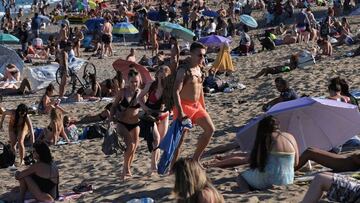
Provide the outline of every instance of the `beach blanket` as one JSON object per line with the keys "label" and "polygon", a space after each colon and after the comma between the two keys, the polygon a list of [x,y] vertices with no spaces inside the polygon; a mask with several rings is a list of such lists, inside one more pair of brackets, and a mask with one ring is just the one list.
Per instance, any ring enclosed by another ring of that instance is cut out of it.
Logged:
{"label": "beach blanket", "polygon": [[162,141],[159,146],[160,149],[163,150],[163,153],[158,164],[158,173],[160,174],[164,174],[168,171],[173,158],[175,152],[178,147],[181,138],[186,127],[187,129],[191,128],[192,126],[191,124],[187,125],[182,125],[182,124],[179,120],[175,120],[171,125]]}
{"label": "beach blanket", "polygon": [[[39,66],[29,67],[25,67],[24,70],[24,77],[28,78],[31,84],[33,90],[39,90],[45,88],[52,82],[56,80],[56,72],[59,67],[59,64],[48,64],[50,65]],[[77,58],[73,61],[74,62],[69,63],[69,68],[73,69],[71,70],[77,71],[81,68],[85,61],[85,60]]]}

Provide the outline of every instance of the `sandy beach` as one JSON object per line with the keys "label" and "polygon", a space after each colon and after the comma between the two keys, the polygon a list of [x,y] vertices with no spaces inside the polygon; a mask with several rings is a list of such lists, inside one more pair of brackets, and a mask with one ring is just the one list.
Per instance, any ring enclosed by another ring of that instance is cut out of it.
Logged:
{"label": "sandy beach", "polygon": [[[237,89],[231,93],[217,93],[207,94],[205,98],[207,109],[214,122],[216,131],[209,144],[206,151],[222,145],[235,142],[236,132],[250,119],[262,113],[262,105],[278,95],[273,81],[276,77],[281,76],[288,80],[292,88],[300,95],[306,94],[314,97],[327,96],[327,87],[329,79],[335,76],[341,76],[347,80],[351,89],[360,89],[360,57],[349,58],[343,57],[345,53],[358,47],[359,45],[335,47],[333,57],[323,57],[308,69],[296,69],[288,73],[264,76],[258,79],[249,79],[263,68],[268,66],[281,65],[289,59],[290,54],[299,52],[312,46],[304,44],[280,45],[273,51],[265,51],[247,56],[232,57],[237,72],[226,79],[243,84],[247,87],[242,90]],[[70,192],[74,186],[85,182],[93,185],[94,189],[93,193],[84,195],[73,202],[125,202],[134,198],[151,197],[157,202],[174,202],[174,198],[171,194],[175,179],[173,175],[167,175],[163,176],[155,174],[150,177],[146,175],[150,167],[150,154],[147,149],[146,142],[141,139],[132,168],[133,178],[125,182],[120,182],[119,177],[122,170],[123,154],[107,156],[101,151],[102,139],[83,140],[78,144],[51,146],[52,153],[60,171],[60,194]],[[309,183],[297,183],[287,186],[278,186],[267,190],[250,192],[246,194],[239,194],[236,182],[236,177],[238,173],[245,170],[246,166],[229,169],[211,168],[206,170],[208,176],[216,187],[223,195],[226,202],[300,202],[308,188]],[[144,51],[143,47],[131,45],[124,46],[121,39],[117,39],[113,45],[114,55],[103,59],[92,57],[89,61],[97,67],[97,76],[100,81],[114,76],[115,72],[112,66],[112,62],[119,58],[125,59],[131,47],[135,49],[138,61],[143,55],[151,56],[151,51]],[[15,201],[18,183],[14,177],[15,169],[0,169],[0,200]],[[71,118],[80,118],[85,115],[100,112],[108,102],[106,101],[62,105]],[[14,108],[22,102],[31,106],[38,102],[44,90],[25,96],[5,96],[1,106],[7,109]],[[202,130],[198,127],[194,127],[189,136],[185,138],[185,143],[182,148],[182,157],[187,157],[193,154],[198,137]],[[48,115],[31,115],[34,127],[41,128],[48,126],[49,119]],[[355,16],[348,19],[354,33],[360,29],[360,18]],[[8,120],[6,119],[4,126],[4,130],[0,131],[0,141],[7,142],[8,138],[7,128]],[[59,26],[51,26],[46,29],[47,34],[58,32]],[[92,53],[82,52],[82,58],[87,59]],[[251,35],[259,33],[261,29],[250,30]],[[203,161],[210,161],[215,156],[206,156]],[[216,59],[216,53],[210,53],[208,57]],[[236,47],[238,41],[236,37],[231,47]],[[260,50],[259,40],[255,40],[257,50]],[[305,172],[297,172],[296,177],[303,176]],[[314,165],[315,171],[323,168],[318,165]],[[163,51],[169,53],[169,49]],[[360,152],[359,150],[350,153]],[[22,166],[19,170],[25,169]]]}

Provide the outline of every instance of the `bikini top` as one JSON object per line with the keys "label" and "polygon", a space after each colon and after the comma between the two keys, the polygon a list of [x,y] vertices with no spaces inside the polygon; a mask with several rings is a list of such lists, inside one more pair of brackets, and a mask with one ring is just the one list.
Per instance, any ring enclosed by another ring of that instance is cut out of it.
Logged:
{"label": "bikini top", "polygon": [[124,97],[118,106],[118,108],[121,112],[124,109],[131,108],[135,109],[140,108],[140,104],[132,105],[131,105],[134,101],[136,98],[138,94],[138,90],[136,90],[133,96],[129,102],[126,98],[127,97]]}
{"label": "bikini top", "polygon": [[159,98],[156,97],[156,89],[154,89],[149,92],[149,96],[147,100],[146,105],[147,106],[152,109],[156,110],[160,110],[163,102],[162,96]]}

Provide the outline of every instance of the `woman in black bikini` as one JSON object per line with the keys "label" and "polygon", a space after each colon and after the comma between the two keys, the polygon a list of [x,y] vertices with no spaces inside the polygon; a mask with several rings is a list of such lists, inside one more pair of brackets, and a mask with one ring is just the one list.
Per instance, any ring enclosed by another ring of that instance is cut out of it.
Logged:
{"label": "woman in black bikini", "polygon": [[[163,96],[165,87],[165,80],[171,73],[171,69],[167,66],[160,66],[156,74],[156,79],[154,82],[147,84],[139,96],[139,103],[144,111],[145,111],[146,115],[151,115],[155,120],[156,125],[153,125],[153,132],[151,133],[153,136],[149,138],[145,137],[148,142],[148,149],[152,154],[151,163],[151,167],[150,176],[153,172],[157,172],[157,163],[159,158],[160,152],[158,148],[157,148],[161,141],[167,131],[169,122],[168,120],[169,112],[163,112],[165,107],[163,100]],[[142,131],[141,134],[144,135],[148,133]],[[147,99],[145,103],[145,97],[147,94]],[[140,128],[143,130],[143,127]]]}
{"label": "woman in black bikini", "polygon": [[21,172],[17,171],[15,175],[16,180],[18,180],[20,184],[20,191],[19,202],[24,202],[25,195],[28,190],[38,202],[54,202],[54,200],[58,198],[59,194],[58,192],[59,176],[59,172],[57,167],[53,161],[49,147],[44,143],[35,143],[33,146],[33,157],[37,162]]}
{"label": "woman in black bikini", "polygon": [[114,121],[117,125],[117,130],[119,134],[123,136],[126,144],[126,150],[124,154],[124,161],[123,172],[120,179],[124,180],[131,175],[130,167],[134,157],[136,149],[138,145],[139,141],[139,135],[140,131],[138,114],[140,106],[137,101],[138,96],[140,91],[139,89],[140,81],[140,74],[134,69],[130,69],[128,75],[128,86],[123,89],[121,89],[119,93],[116,97],[115,101],[112,106],[110,116],[110,120]]}

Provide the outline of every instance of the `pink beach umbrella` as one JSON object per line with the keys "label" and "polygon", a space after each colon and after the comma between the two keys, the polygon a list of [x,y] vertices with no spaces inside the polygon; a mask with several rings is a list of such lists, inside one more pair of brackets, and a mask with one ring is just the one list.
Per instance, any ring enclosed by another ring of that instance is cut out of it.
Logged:
{"label": "pink beach umbrella", "polygon": [[264,114],[256,118],[251,121],[237,132],[237,141],[242,151],[251,151],[253,147],[255,140],[258,122],[268,115],[274,115],[279,121],[281,130],[293,134],[298,144],[300,153],[304,151],[309,147],[315,147],[325,150],[329,150],[342,144],[352,137],[360,132],[360,114],[357,106],[333,100],[305,97],[299,99],[280,103],[275,105],[268,111]]}

